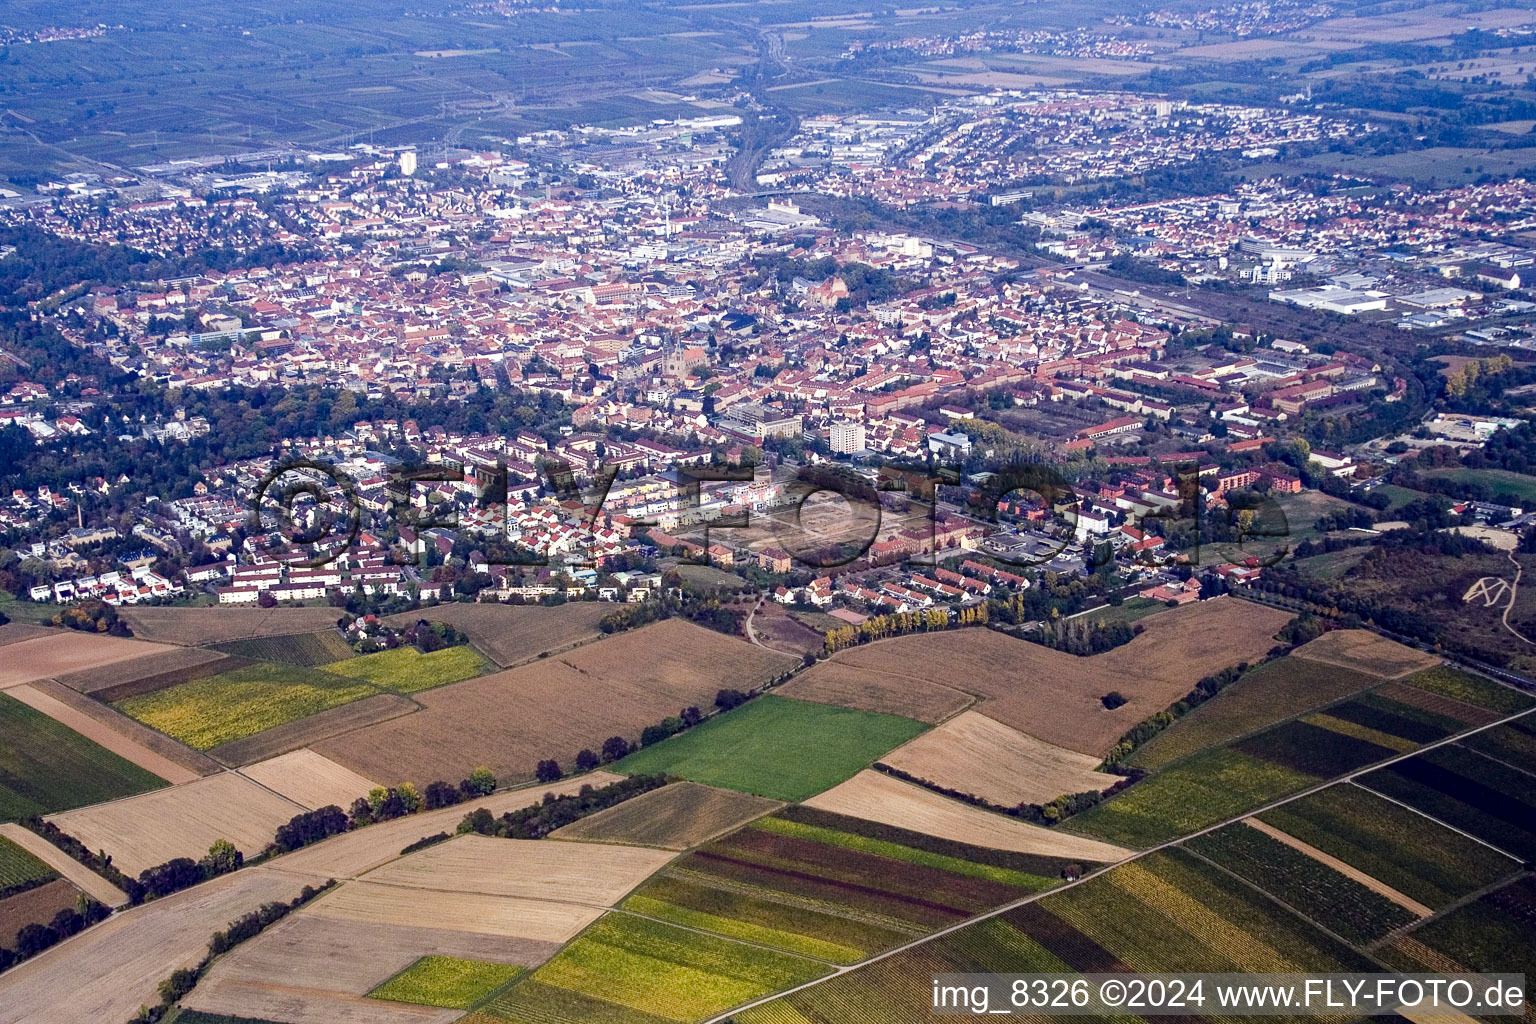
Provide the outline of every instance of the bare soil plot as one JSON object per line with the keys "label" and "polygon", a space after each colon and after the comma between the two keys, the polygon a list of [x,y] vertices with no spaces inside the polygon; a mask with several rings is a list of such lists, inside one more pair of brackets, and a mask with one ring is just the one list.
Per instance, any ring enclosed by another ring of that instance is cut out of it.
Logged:
{"label": "bare soil plot", "polygon": [[1352,879],[1422,918],[1430,916],[1435,912],[1430,908],[1366,873],[1256,818],[1243,819],[1245,824]]}
{"label": "bare soil plot", "polygon": [[38,637],[6,645],[6,655],[0,666],[0,689],[34,681],[164,652],[165,646],[141,641],[90,633],[58,631],[55,635]]}
{"label": "bare soil plot", "polygon": [[417,814],[342,834],[270,862],[276,869],[339,879],[356,878],[381,865],[399,858],[401,849],[421,838],[443,832],[453,833],[464,816],[471,811],[483,807],[496,816],[542,802],[544,794],[571,795],[588,783],[596,788],[623,780],[621,775],[600,771],[564,780],[554,785],[539,785],[516,790],[505,790],[452,807]]}
{"label": "bare soil plot", "polygon": [[379,694],[326,710],[314,715],[265,730],[250,737],[223,744],[208,751],[208,755],[219,763],[229,766],[246,765],[278,756],[342,734],[392,720],[419,710],[419,705],[407,697],[396,694]]}
{"label": "bare soil plot", "polygon": [[531,966],[540,965],[558,950],[559,944],[454,930],[364,923],[299,912],[246,943],[218,962],[183,1005],[206,1012],[308,1024],[447,1024],[463,1012],[366,999],[366,993],[425,954]]}
{"label": "bare soil plot", "polygon": [[106,728],[148,749],[199,776],[214,774],[222,770],[222,766],[212,759],[163,734],[128,717],[109,705],[89,696],[83,695],[53,679],[42,679],[26,685],[77,712],[96,721]]}
{"label": "bare soil plot", "polygon": [[44,839],[18,824],[0,824],[0,835],[26,850],[94,899],[108,907],[117,907],[127,903],[127,896],[115,886]]}
{"label": "bare soil plot", "polygon": [[72,707],[30,685],[24,684],[8,688],[7,694],[50,717],[108,750],[171,783],[189,782],[200,777],[198,773],[149,748],[135,739]]}
{"label": "bare soil plot", "polygon": [[48,817],[53,822],[93,850],[106,850],[125,873],[132,875],[177,857],[201,858],[217,839],[227,839],[248,856],[257,854],[271,842],[277,828],[306,809],[267,790],[239,774],[224,773],[177,786]]}
{"label": "bare soil plot", "polygon": [[946,719],[975,703],[975,697],[938,681],[907,675],[897,675],[847,664],[843,656],[816,665],[776,691],[783,696],[819,703],[842,706],[858,710],[895,715],[934,724]]}
{"label": "bare soil plot", "polygon": [[52,635],[59,635],[62,631],[46,627],[14,622],[0,624],[0,647],[6,646],[24,641]]}
{"label": "bare soil plot", "polygon": [[60,878],[35,888],[0,900],[0,947],[15,948],[18,931],[30,924],[48,925],[59,911],[76,907],[80,890],[67,880]]}
{"label": "bare soil plot", "polygon": [[601,908],[523,898],[488,896],[483,894],[418,889],[353,880],[315,902],[309,912],[315,916],[351,922],[452,930],[563,944],[604,913]]}
{"label": "bare soil plot", "polygon": [[324,881],[272,872],[259,868],[248,868],[124,912],[0,975],[0,1024],[72,1024],[126,1021],[143,1005],[156,1003],[158,983],[174,969],[194,966],[205,954],[209,936],[242,914],[268,901],[293,899],[305,884]]}
{"label": "bare soil plot", "polygon": [[837,787],[804,802],[806,806],[985,847],[1024,853],[1107,863],[1119,861],[1131,853],[1123,848],[1038,826],[964,804],[869,769]]}
{"label": "bare soil plot", "polygon": [[534,840],[512,840],[466,834],[387,864],[363,876],[362,882],[424,890],[461,892],[607,907],[617,903],[634,886],[672,859],[672,853],[638,847],[551,843]]}
{"label": "bare soil plot", "polygon": [[[907,686],[900,677],[961,687],[984,698],[977,711],[1054,745],[1101,757],[1132,725],[1183,697],[1200,678],[1236,663],[1255,661],[1274,645],[1274,634],[1292,617],[1289,613],[1229,597],[1217,597],[1145,618],[1143,632],[1130,642],[1103,654],[1081,658],[980,627],[912,635],[850,649],[835,656],[833,663],[864,670],[891,682],[892,689]],[[1099,699],[1113,689],[1127,698],[1127,703],[1111,711],[1104,708]]]}
{"label": "bare soil plot", "polygon": [[569,602],[557,607],[454,603],[422,608],[385,617],[384,622],[398,626],[424,619],[448,624],[468,635],[474,646],[499,666],[505,668],[533,659],[545,652],[557,652],[574,644],[600,637],[599,621],[615,608],[610,604],[601,602]]}
{"label": "bare soil plot", "polygon": [[196,646],[248,638],[308,632],[334,627],[340,613],[329,607],[286,608],[174,607],[136,607],[120,609],[119,614],[138,638],[189,646]]}
{"label": "bare soil plot", "polygon": [[597,842],[622,843],[682,850],[719,836],[783,806],[779,801],[685,781],[670,784],[597,813],[556,831],[553,838]]}
{"label": "bare soil plot", "polygon": [[319,753],[385,785],[462,778],[477,765],[489,766],[500,779],[529,779],[539,759],[553,758],[569,768],[580,748],[598,749],[606,738],[618,734],[634,742],[642,729],[691,705],[708,707],[721,687],[749,689],[777,677],[795,664],[793,659],[677,619],[669,619],[513,669],[417,694],[424,711],[313,745]]}
{"label": "bare soil plot", "polygon": [[1396,679],[1440,664],[1440,659],[1431,654],[1416,650],[1366,630],[1333,630],[1296,649],[1291,656],[1366,673],[1385,679]]}
{"label": "bare soil plot", "polygon": [[377,784],[308,749],[302,749],[245,767],[239,773],[292,801],[310,809],[333,805],[346,809],[357,798],[366,796]]}
{"label": "bare soil plot", "polygon": [[116,663],[58,676],[56,680],[69,688],[107,702],[118,700],[238,668],[242,663],[222,653],[198,648],[168,647],[159,652],[124,663]]}
{"label": "bare soil plot", "polygon": [[789,615],[784,607],[771,600],[763,602],[752,616],[752,628],[758,642],[776,650],[797,656],[807,653],[817,653],[824,649],[824,634],[809,627]]}
{"label": "bare soil plot", "polygon": [[1103,790],[1119,781],[1119,777],[1095,771],[1099,758],[1055,746],[1018,731],[974,711],[968,711],[886,755],[881,761],[913,776],[958,792],[974,794],[1000,806],[1012,806],[1022,803],[1046,803],[1060,795]]}

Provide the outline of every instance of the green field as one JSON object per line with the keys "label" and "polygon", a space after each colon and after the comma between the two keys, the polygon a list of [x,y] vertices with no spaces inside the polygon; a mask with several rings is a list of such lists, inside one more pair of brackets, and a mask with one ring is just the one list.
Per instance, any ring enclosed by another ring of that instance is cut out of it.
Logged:
{"label": "green field", "polygon": [[66,810],[164,787],[166,781],[98,745],[50,717],[4,694],[0,694],[0,821]]}
{"label": "green field", "polygon": [[1238,823],[1198,837],[1185,844],[1190,850],[1256,885],[1301,914],[1356,945],[1373,942],[1389,932],[1414,922],[1418,915],[1337,870],[1248,825]]}
{"label": "green field", "polygon": [[1487,489],[1488,496],[1510,493],[1528,504],[1536,501],[1536,477],[1499,469],[1440,468],[1428,471],[1426,475],[1473,485]]}
{"label": "green field", "polygon": [[1433,909],[1437,909],[1511,875],[1520,867],[1516,861],[1423,816],[1353,784],[1339,784],[1260,814],[1261,821],[1328,854]]}
{"label": "green field", "polygon": [[908,719],[767,695],[622,760],[614,769],[629,774],[665,773],[716,786],[792,802],[802,801],[847,779],[887,752],[925,731],[928,725]]}
{"label": "green field", "polygon": [[619,913],[610,913],[597,921],[548,962],[486,1003],[472,1020],[493,1019],[544,1024],[647,1024],[659,1020],[682,1022],[706,1019],[741,1003],[824,976],[831,969],[810,960]]}
{"label": "green field", "polygon": [[1394,966],[1407,971],[1441,971],[1447,969],[1440,963],[1427,964],[1422,957],[1421,945],[1456,962],[1463,970],[1520,973],[1526,976],[1528,995],[1536,977],[1536,886],[1528,875],[1425,923],[1401,940],[1380,951],[1380,957]]}
{"label": "green field", "polygon": [[125,714],[202,751],[381,692],[373,685],[314,669],[260,662],[234,671],[125,699],[115,706]]}
{"label": "green field", "polygon": [[468,1009],[520,974],[522,969],[515,966],[440,956],[425,956],[368,993],[370,998],[453,1009]]}
{"label": "green field", "polygon": [[326,665],[353,657],[355,653],[350,646],[335,630],[328,629],[313,632],[243,639],[210,645],[211,649],[235,656],[257,661],[268,661],[307,667]]}
{"label": "green field", "polygon": [[647,881],[621,905],[623,909],[686,927],[839,964],[849,964],[985,910],[1058,885],[1068,860],[984,848],[805,807],[789,807],[697,849]]}
{"label": "green field", "polygon": [[412,693],[475,677],[485,672],[488,664],[469,646],[454,646],[423,655],[415,647],[400,647],[325,666],[328,673],[372,683],[380,688],[403,693]]}
{"label": "green field", "polygon": [[1316,777],[1225,747],[1196,754],[1135,784],[1114,797],[1068,820],[1063,829],[1126,845],[1146,848],[1235,816],[1318,782]]}
{"label": "green field", "polygon": [[56,873],[43,862],[18,845],[4,837],[0,837],[0,895],[23,890],[57,877]]}
{"label": "green field", "polygon": [[1239,880],[1177,849],[1150,855],[1074,887],[966,927],[735,1016],[736,1024],[897,1024],[941,1019],[928,1013],[933,975],[944,973],[1188,972],[1309,972],[1373,970],[1371,962]]}
{"label": "green field", "polygon": [[1439,666],[1413,674],[1402,681],[1412,686],[1504,714],[1514,714],[1536,705],[1536,699],[1522,692],[1481,677],[1444,666]]}
{"label": "green field", "polygon": [[1380,684],[1380,680],[1365,674],[1295,658],[1281,658],[1256,667],[1135,751],[1129,760],[1130,765],[1151,771],[1197,751],[1229,741],[1307,711]]}
{"label": "green field", "polygon": [[1359,783],[1393,800],[1399,801],[1488,843],[1519,859],[1536,859],[1536,793],[1532,774],[1454,744],[1437,748],[1361,777]]}

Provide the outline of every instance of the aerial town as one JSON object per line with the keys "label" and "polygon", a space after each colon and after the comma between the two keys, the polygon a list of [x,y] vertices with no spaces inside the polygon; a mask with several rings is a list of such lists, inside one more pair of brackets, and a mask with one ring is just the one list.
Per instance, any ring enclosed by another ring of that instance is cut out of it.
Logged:
{"label": "aerial town", "polygon": [[[1527,4],[1248,0],[1132,5],[991,2],[898,11],[858,3],[546,6],[520,0],[199,10],[178,0],[165,9],[25,11],[0,37],[0,1024],[907,1024],[981,1012],[1066,1017],[1029,979],[1053,979],[1073,993],[1070,1014],[1170,1013],[1175,1004],[1115,1002],[1114,985],[1178,983],[1190,1019],[1244,1013],[1214,981],[1247,978],[1297,1020],[1528,1016],[1536,965],[1536,601],[1523,570],[1536,553],[1536,136],[1536,12]],[[1316,1003],[1299,977],[1368,980],[1379,1002]],[[1464,981],[1479,998],[1421,1004],[1401,983]]]}

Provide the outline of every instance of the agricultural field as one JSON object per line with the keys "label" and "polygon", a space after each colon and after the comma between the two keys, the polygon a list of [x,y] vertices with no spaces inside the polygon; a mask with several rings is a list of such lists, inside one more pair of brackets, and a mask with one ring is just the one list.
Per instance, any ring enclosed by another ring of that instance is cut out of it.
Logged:
{"label": "agricultural field", "polygon": [[57,676],[57,681],[72,689],[104,701],[111,701],[215,674],[241,665],[220,652],[195,648],[169,647],[158,653]]}
{"label": "agricultural field", "polygon": [[933,680],[907,675],[895,675],[844,664],[840,656],[817,664],[777,690],[779,694],[801,700],[902,717],[932,724],[940,723],[976,703],[973,696]]}
{"label": "agricultural field", "polygon": [[439,956],[425,956],[369,993],[370,998],[453,1009],[468,1009],[521,973],[521,968],[511,965]]}
{"label": "agricultural field", "polygon": [[486,672],[487,665],[478,653],[466,646],[455,646],[424,654],[413,647],[401,647],[354,658],[326,666],[326,671],[332,674],[373,684],[381,689],[408,694],[472,678]]}
{"label": "agricultural field", "polygon": [[[7,623],[0,624],[0,648],[28,640],[58,635],[58,631],[52,628],[12,621]],[[0,605],[0,611],[8,610],[6,606],[15,603],[7,601],[6,605]]]}
{"label": "agricultural field", "polygon": [[698,782],[786,801],[799,801],[837,785],[868,766],[871,762],[927,729],[926,724],[908,719],[795,700],[775,695],[764,695],[741,707],[627,757],[615,767],[626,774],[668,773]]}
{"label": "agricultural field", "polygon": [[739,1004],[829,974],[829,967],[814,961],[623,914],[610,914],[598,921],[551,960],[492,999],[466,1021],[539,1022],[543,1024],[651,1024],[662,1019],[679,1022],[705,1019]]}
{"label": "agricultural field", "polygon": [[1136,750],[1129,759],[1130,765],[1147,770],[1155,770],[1186,756],[1276,724],[1295,715],[1371,688],[1380,682],[1376,677],[1341,667],[1327,667],[1288,656],[1257,666]]}
{"label": "agricultural field", "polygon": [[325,880],[257,868],[230,873],[185,891],[150,902],[89,929],[52,950],[0,974],[0,1024],[79,1024],[83,1021],[127,1021],[143,1006],[157,1002],[156,987],[170,969],[193,966],[205,953],[210,935],[242,914],[268,901],[294,899],[305,884],[321,884]]}
{"label": "agricultural field", "polygon": [[1510,687],[1448,667],[1441,667],[1412,675],[1403,681],[1412,687],[1486,709],[1502,715],[1517,713],[1536,705],[1536,698]]}
{"label": "agricultural field", "polygon": [[1306,844],[1435,910],[1510,876],[1520,868],[1518,862],[1474,840],[1355,784],[1338,784],[1265,812],[1256,819],[1269,827]]}
{"label": "agricultural field", "polygon": [[199,758],[196,753],[97,702],[51,680],[40,680],[35,683],[15,686],[5,691],[5,695],[29,706],[92,742],[171,783],[191,781],[205,772],[194,762]]}
{"label": "agricultural field", "polygon": [[1023,803],[1047,803],[1060,795],[1105,789],[1119,781],[1120,777],[1096,771],[1098,758],[1048,744],[997,722],[976,711],[968,711],[884,756],[882,762],[910,775],[945,788],[977,796],[997,805],[1010,807]]}
{"label": "agricultural field", "polygon": [[1416,809],[1522,860],[1536,859],[1536,793],[1529,773],[1453,743],[1410,758],[1359,778],[1359,784]]}
{"label": "agricultural field", "polygon": [[1217,748],[1190,756],[1071,819],[1059,828],[1131,847],[1146,847],[1165,842],[1236,815],[1316,783],[1317,778],[1230,748]]}
{"label": "agricultural field", "polygon": [[570,602],[557,607],[457,603],[426,607],[385,617],[384,622],[399,628],[420,620],[445,623],[467,634],[475,647],[500,667],[507,668],[527,661],[547,652],[553,653],[575,644],[600,638],[599,621],[614,609],[610,605],[598,602]]}
{"label": "agricultural field", "polygon": [[875,771],[865,771],[839,786],[806,802],[805,807],[895,827],[914,829],[937,838],[992,849],[1041,856],[1107,863],[1117,861],[1130,854],[1126,849],[974,807]]}
{"label": "agricultural field", "polygon": [[26,850],[50,869],[105,906],[116,908],[127,902],[127,895],[99,875],[35,833],[15,823],[0,824],[0,837],[14,846]]}
{"label": "agricultural field", "polygon": [[199,750],[207,750],[380,693],[373,685],[313,669],[259,662],[234,671],[120,701],[115,706],[129,716]]}
{"label": "agricultural field", "polygon": [[641,881],[673,858],[669,852],[635,847],[553,843],[536,840],[516,840],[474,835],[463,835],[386,864],[361,877],[369,884],[425,891],[448,890],[504,897],[603,907],[612,906]]}
{"label": "agricultural field", "polygon": [[90,740],[52,718],[0,692],[0,821],[85,806],[163,787],[164,780]]}
{"label": "agricultural field", "polygon": [[1527,993],[1536,974],[1536,886],[1528,874],[1428,922],[1376,952],[1383,960],[1402,970],[1444,972],[1478,971],[1521,973],[1527,977]]}
{"label": "agricultural field", "polygon": [[249,857],[260,853],[272,840],[276,829],[306,809],[235,773],[226,773],[125,799],[51,815],[47,818],[93,850],[106,850],[120,869],[132,876],[176,857],[201,858],[217,839],[227,839]]}
{"label": "agricultural field", "polygon": [[310,810],[333,804],[345,810],[357,798],[366,796],[377,784],[333,762],[310,750],[303,749],[247,766],[238,773]]}
{"label": "agricultural field", "polygon": [[1389,895],[1350,876],[1259,828],[1241,822],[1189,840],[1184,846],[1198,855],[1255,884],[1298,913],[1356,945],[1367,944],[1432,912],[1426,907],[1416,905],[1395,893]]}
{"label": "agricultural field", "polygon": [[57,876],[51,867],[22,847],[0,834],[0,894],[18,891],[38,885]]}
{"label": "agricultural field", "polygon": [[1171,971],[1290,972],[1369,971],[1372,963],[1236,879],[1208,866],[1182,851],[1172,850],[1151,855],[1075,886],[763,1005],[733,1015],[738,1024],[828,1024],[844,1021],[918,1021],[930,1016],[913,1008],[931,1004],[931,977],[938,973]]}
{"label": "agricultural field", "polygon": [[1074,861],[1066,858],[998,850],[804,807],[793,807],[760,820],[669,865],[621,904],[621,909],[682,926],[833,963],[852,963],[969,915],[1054,886]]}
{"label": "agricultural field", "polygon": [[333,628],[310,632],[247,638],[210,645],[213,650],[250,661],[264,661],[308,667],[316,667],[352,658],[355,653],[343,637]]}
{"label": "agricultural field", "polygon": [[1366,630],[1351,629],[1347,630],[1332,630],[1292,651],[1291,656],[1385,679],[1393,679],[1435,667],[1441,662],[1435,656],[1403,645]]}
{"label": "agricultural field", "polygon": [[81,891],[65,879],[53,879],[33,888],[0,899],[0,947],[15,948],[17,932],[28,925],[37,924],[48,925],[60,910],[76,908]]}
{"label": "agricultural field", "polygon": [[606,738],[619,734],[634,743],[643,729],[690,706],[710,707],[720,687],[752,688],[780,676],[796,661],[678,619],[668,619],[520,667],[417,694],[422,711],[314,744],[319,753],[383,784],[463,777],[477,765],[489,766],[501,780],[530,779],[539,760],[553,758],[569,769],[581,748],[599,749]]}
{"label": "agricultural field", "polygon": [[[839,652],[829,663],[859,669],[878,677],[960,681],[983,700],[976,709],[991,718],[1054,745],[1101,758],[1131,726],[1184,696],[1201,677],[1239,663],[1257,660],[1273,646],[1275,633],[1291,619],[1290,613],[1226,597],[1189,604],[1145,619],[1143,632],[1127,644],[1096,656],[1081,658],[986,629],[964,629],[907,636]],[[1104,708],[1099,698],[1118,689],[1129,701],[1112,711]]]}
{"label": "agricultural field", "polygon": [[421,707],[409,697],[391,693],[381,693],[344,704],[212,748],[206,756],[217,764],[232,767],[252,764],[319,743],[332,737],[418,712]]}
{"label": "agricultural field", "polygon": [[54,635],[34,638],[6,645],[4,663],[0,667],[0,690],[24,683],[130,661],[163,653],[167,650],[163,645],[99,634],[70,631],[54,631]]}
{"label": "agricultural field", "polygon": [[1527,718],[1509,722],[1473,735],[1463,741],[1463,746],[1507,763],[1525,766],[1536,765],[1536,724]]}
{"label": "agricultural field", "polygon": [[279,607],[270,609],[219,607],[143,607],[124,607],[119,614],[136,636],[142,639],[186,646],[203,646],[250,638],[308,633],[333,628],[339,614],[336,609],[327,607]]}
{"label": "agricultural field", "polygon": [[275,1019],[294,1024],[447,1024],[460,1016],[460,1011],[369,999],[368,995],[424,957],[495,963],[511,971],[541,964],[558,950],[558,943],[515,939],[470,931],[344,921],[300,911],[223,957],[183,1004],[200,1012]]}
{"label": "agricultural field", "polygon": [[630,844],[680,850],[697,845],[743,825],[782,806],[780,802],[738,792],[683,781],[670,784],[584,818],[553,833],[552,838],[596,842]]}
{"label": "agricultural field", "polygon": [[324,919],[356,925],[406,926],[448,930],[556,944],[568,941],[604,912],[591,906],[510,897],[492,896],[474,892],[426,890],[351,880],[315,902],[309,913]]}

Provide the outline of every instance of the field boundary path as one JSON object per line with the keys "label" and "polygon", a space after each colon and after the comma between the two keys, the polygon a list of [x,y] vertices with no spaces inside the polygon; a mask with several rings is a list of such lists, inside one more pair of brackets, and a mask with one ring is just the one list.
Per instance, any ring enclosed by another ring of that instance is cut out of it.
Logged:
{"label": "field boundary path", "polygon": [[114,909],[127,904],[128,898],[124,892],[35,833],[15,823],[0,824],[0,834],[36,857],[95,900]]}
{"label": "field boundary path", "polygon": [[6,694],[65,726],[109,751],[173,784],[190,782],[202,777],[195,771],[170,759],[77,709],[25,682],[5,689]]}

